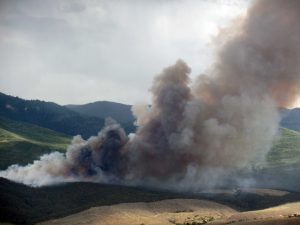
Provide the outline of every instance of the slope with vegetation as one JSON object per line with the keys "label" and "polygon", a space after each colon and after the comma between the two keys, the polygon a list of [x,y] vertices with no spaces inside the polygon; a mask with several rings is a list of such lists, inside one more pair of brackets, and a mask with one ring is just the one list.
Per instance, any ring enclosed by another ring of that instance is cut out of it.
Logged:
{"label": "slope with vegetation", "polygon": [[18,164],[25,165],[37,159],[42,155],[54,151],[65,151],[67,147],[70,143],[71,137],[64,134],[60,133],[44,128],[32,124],[11,120],[4,117],[0,117],[0,170],[5,169],[9,166],[13,164]]}
{"label": "slope with vegetation", "polygon": [[134,133],[135,129],[134,123],[135,119],[132,113],[131,108],[133,106],[124,104],[106,101],[99,101],[95,102],[81,105],[68,105],[64,106],[70,109],[83,115],[95,117],[100,118],[106,118],[110,117],[119,122],[125,130],[129,133]]}
{"label": "slope with vegetation", "polygon": [[[239,210],[247,210],[260,209],[288,202],[299,201],[300,197],[298,193],[291,193],[284,196],[272,197],[260,194],[247,193],[227,194],[209,194],[189,195],[161,192],[156,192],[134,188],[88,183],[71,183],[48,187],[37,188],[33,188],[11,182],[0,177],[0,222],[12,222],[18,224],[32,224],[50,219],[66,216],[89,208],[94,206],[109,205],[124,202],[147,202],[173,198],[196,198],[212,200],[220,203],[227,204]],[[44,128],[31,124],[0,117],[0,169],[4,169],[11,164],[18,163],[23,165],[38,159],[40,155],[54,151],[64,151],[70,142],[70,137],[66,135]],[[284,188],[286,185],[291,187],[291,181],[294,185],[298,185],[299,175],[291,176],[291,170],[284,170],[284,168],[296,168],[300,163],[300,133],[298,132],[286,129],[281,129],[281,138],[277,141],[267,157],[267,164],[258,173],[262,186],[267,187],[271,186]],[[295,186],[295,190],[299,190],[299,186]],[[275,186],[279,183],[283,186]]]}
{"label": "slope with vegetation", "polygon": [[81,105],[66,105],[66,107],[72,110],[85,115],[98,117],[101,118],[111,117],[116,120],[122,123],[125,122],[134,122],[134,117],[131,111],[131,105],[129,105],[118,103],[106,101],[99,101],[95,102]]}
{"label": "slope with vegetation", "polygon": [[79,134],[86,138],[97,134],[104,124],[104,119],[93,117],[85,116],[71,110],[67,108],[51,102],[47,102],[36,100],[26,100],[16,97],[14,97],[0,93],[0,115],[14,120],[31,123],[36,125],[60,132],[70,135],[74,136]]}
{"label": "slope with vegetation", "polygon": [[300,166],[300,132],[295,131],[284,128],[280,128],[280,137],[275,143],[267,158],[268,166],[271,167],[287,167]]}
{"label": "slope with vegetation", "polygon": [[251,174],[251,177],[254,177],[256,181],[256,185],[258,185],[261,187],[266,187],[270,188],[291,190],[296,191],[300,191],[300,133],[296,131],[291,130],[284,128],[280,128],[280,138],[275,142],[273,147],[267,156],[265,163],[254,170],[254,174]]}

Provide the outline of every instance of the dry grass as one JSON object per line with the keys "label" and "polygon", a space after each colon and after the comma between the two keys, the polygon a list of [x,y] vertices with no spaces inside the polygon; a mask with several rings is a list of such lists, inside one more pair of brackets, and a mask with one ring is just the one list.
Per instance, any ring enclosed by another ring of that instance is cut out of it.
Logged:
{"label": "dry grass", "polygon": [[108,225],[153,225],[182,224],[194,221],[202,221],[205,217],[208,218],[217,219],[226,218],[236,213],[236,211],[227,206],[216,203],[210,201],[189,199],[174,199],[172,200],[166,200],[149,203],[124,203],[111,206],[95,207],[90,209],[61,219],[53,220],[41,224],[44,225],[78,224]]}
{"label": "dry grass", "polygon": [[166,200],[149,203],[125,203],[109,206],[95,207],[85,211],[59,219],[47,221],[40,225],[62,225],[66,224],[79,225],[150,225],[198,225],[202,224],[223,225],[227,224],[242,225],[252,225],[256,224],[263,225],[273,225],[300,224],[300,203],[290,203],[262,210],[243,212],[239,212],[227,206],[210,201],[187,199],[175,199],[171,200]]}

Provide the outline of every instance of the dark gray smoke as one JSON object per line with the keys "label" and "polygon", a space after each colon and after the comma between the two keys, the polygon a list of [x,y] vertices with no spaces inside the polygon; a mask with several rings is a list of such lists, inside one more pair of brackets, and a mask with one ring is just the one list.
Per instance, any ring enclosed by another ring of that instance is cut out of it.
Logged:
{"label": "dark gray smoke", "polygon": [[135,105],[133,109],[138,127],[136,134],[128,138],[122,128],[115,121],[109,120],[99,135],[86,141],[79,136],[75,137],[65,156],[59,153],[42,156],[41,159],[25,167],[14,165],[0,172],[0,176],[28,184],[37,186],[52,183],[77,180],[84,181],[112,182],[130,184],[148,185],[185,190],[195,189],[222,184],[227,178],[235,175],[238,170],[250,170],[254,166],[263,162],[277,135],[279,119],[277,108],[281,106],[290,106],[299,95],[300,90],[300,1],[294,0],[257,0],[248,11],[246,16],[237,20],[228,28],[222,30],[217,41],[219,52],[216,62],[209,75],[200,75],[192,85],[189,78],[190,69],[181,59],[155,77],[151,90],[153,97],[152,106]]}

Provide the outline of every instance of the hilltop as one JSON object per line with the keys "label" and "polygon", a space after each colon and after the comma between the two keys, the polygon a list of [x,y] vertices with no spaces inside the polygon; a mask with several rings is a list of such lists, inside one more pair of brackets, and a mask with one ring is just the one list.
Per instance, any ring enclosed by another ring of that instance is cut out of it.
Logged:
{"label": "hilltop", "polygon": [[92,116],[100,118],[104,118],[111,117],[116,120],[122,123],[130,122],[132,125],[135,119],[131,111],[131,105],[129,105],[118,103],[106,101],[98,101],[96,102],[80,105],[66,105],[66,107],[74,111],[88,116]]}
{"label": "hilltop", "polygon": [[65,107],[52,102],[48,102],[37,100],[25,100],[20,98],[7,95],[0,93],[0,115],[18,121],[31,123],[36,125],[60,132],[70,135],[74,136],[79,134],[86,138],[97,134],[104,124],[104,119],[94,117],[90,117],[84,116]]}

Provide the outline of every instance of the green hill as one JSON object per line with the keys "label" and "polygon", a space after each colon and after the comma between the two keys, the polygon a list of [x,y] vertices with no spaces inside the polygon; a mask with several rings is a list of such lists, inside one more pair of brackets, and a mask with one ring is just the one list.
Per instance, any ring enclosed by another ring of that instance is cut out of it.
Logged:
{"label": "green hill", "polygon": [[270,167],[288,167],[299,166],[300,164],[300,132],[295,131],[284,128],[281,128],[280,131],[281,132],[280,139],[276,141],[272,149],[268,155],[267,158],[267,166]]}
{"label": "green hill", "polygon": [[32,124],[16,121],[11,120],[4,117],[0,117],[0,170],[5,169],[10,165],[18,163],[18,164],[25,165],[37,159],[42,155],[54,151],[65,151],[72,138],[64,134],[60,133],[44,128]]}
{"label": "green hill", "polygon": [[[24,165],[38,158],[43,154],[55,151],[64,151],[70,142],[71,137],[61,133],[44,128],[28,123],[8,119],[4,117],[0,117],[0,170],[5,169],[10,165],[17,163],[23,165]],[[295,131],[284,128],[280,129],[281,134],[280,139],[276,141],[272,149],[267,157],[267,163],[262,167],[267,168],[291,167],[300,165],[300,132]]]}
{"label": "green hill", "polygon": [[271,188],[288,190],[299,191],[300,187],[300,133],[296,131],[288,130],[290,129],[281,128],[280,130],[281,134],[280,138],[275,142],[273,147],[267,156],[266,162],[257,166],[249,175],[250,177],[255,179],[255,186],[264,188],[266,187]]}

